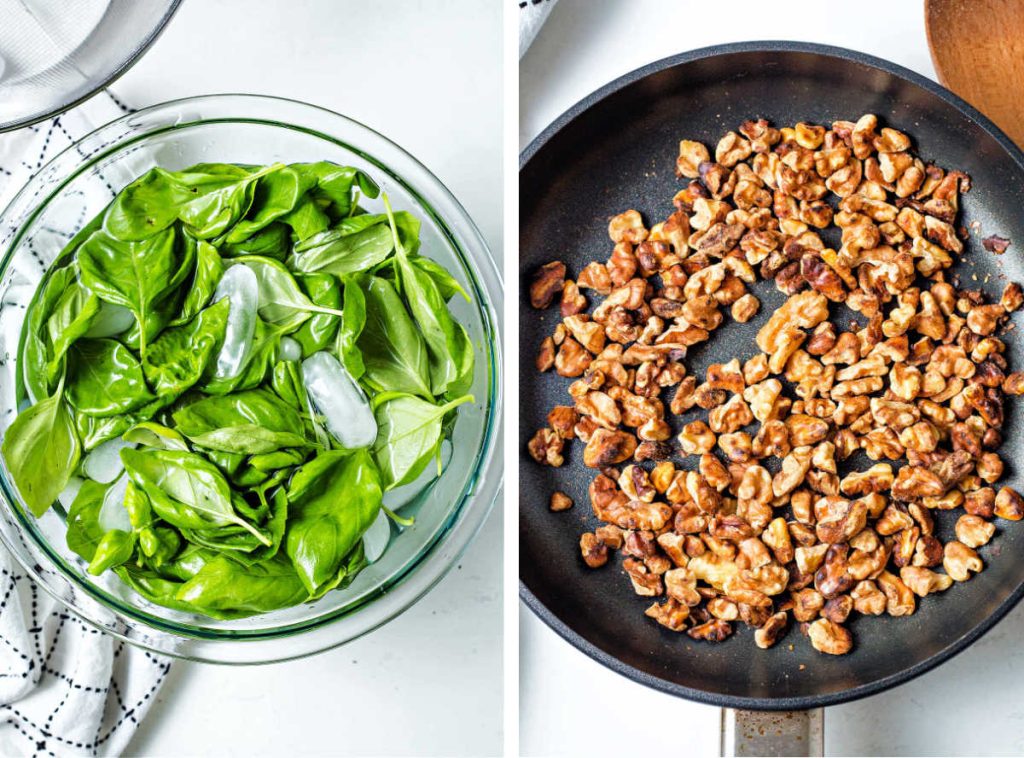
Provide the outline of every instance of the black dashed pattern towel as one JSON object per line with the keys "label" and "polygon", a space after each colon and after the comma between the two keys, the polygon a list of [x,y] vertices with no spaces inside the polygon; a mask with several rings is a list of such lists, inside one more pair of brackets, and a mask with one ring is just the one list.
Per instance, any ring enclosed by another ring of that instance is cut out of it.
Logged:
{"label": "black dashed pattern towel", "polygon": [[519,55],[521,59],[531,44],[558,0],[513,0],[519,8]]}
{"label": "black dashed pattern towel", "polygon": [[[72,614],[33,582],[7,550],[0,547],[0,756],[97,756],[120,755],[153,701],[170,668],[169,659],[156,656],[94,629]],[[0,136],[0,207],[4,207],[29,178],[57,154],[90,130],[130,111],[111,94],[102,93],[86,103],[53,120]],[[0,343],[6,343],[17,336],[1,334]],[[33,288],[38,280],[13,284]]]}

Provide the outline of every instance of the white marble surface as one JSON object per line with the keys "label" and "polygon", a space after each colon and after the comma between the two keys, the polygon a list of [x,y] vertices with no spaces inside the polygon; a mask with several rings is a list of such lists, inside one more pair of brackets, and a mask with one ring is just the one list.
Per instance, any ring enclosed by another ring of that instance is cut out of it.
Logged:
{"label": "white marble surface", "polygon": [[[746,0],[698,3],[675,0],[561,0],[520,66],[520,148],[574,102],[612,79],[642,65],[675,53],[718,43],[760,39],[787,39],[827,43],[869,52],[934,77],[925,37],[921,2],[909,0],[864,0],[860,2],[783,5]],[[647,690],[594,663],[559,638],[523,607],[520,624],[520,751],[526,755],[564,756],[585,754],[592,757],[631,754],[709,756],[718,754],[719,710]],[[828,755],[1018,755],[1024,752],[1024,707],[1016,695],[1024,691],[1024,650],[1019,641],[1024,633],[1024,608],[1019,608],[987,636],[958,657],[925,676],[884,694],[826,710],[826,749]]]}
{"label": "white marble surface", "polygon": [[[328,0],[194,0],[184,3],[176,18],[143,60],[114,86],[116,92],[133,106],[207,92],[253,92],[291,97],[335,109],[378,129],[422,160],[466,205],[500,259],[502,222],[501,163],[501,13],[496,4],[448,0],[354,1]],[[128,752],[147,755],[492,755],[501,752],[501,617],[501,512],[498,508],[452,574],[413,609],[375,633],[338,650],[298,662],[253,668],[233,668],[178,663],[159,698]]]}

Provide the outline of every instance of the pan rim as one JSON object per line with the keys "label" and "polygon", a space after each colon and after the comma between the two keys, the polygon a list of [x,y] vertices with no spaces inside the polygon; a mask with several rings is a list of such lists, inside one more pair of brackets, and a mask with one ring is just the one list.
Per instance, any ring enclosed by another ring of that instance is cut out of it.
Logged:
{"label": "pan rim", "polygon": [[[763,698],[722,694],[678,684],[647,673],[627,664],[590,642],[564,622],[533,593],[520,577],[520,600],[551,629],[576,649],[607,668],[635,682],[661,692],[704,704],[730,708],[765,711],[804,710],[849,702],[882,692],[910,681],[948,661],[985,635],[1016,606],[1024,595],[1024,581],[989,615],[983,619],[968,632],[925,660],[891,675],[838,692],[796,697]],[[795,41],[765,40],[721,44],[699,48],[659,59],[618,77],[578,101],[554,120],[520,152],[520,175],[529,162],[559,132],[578,117],[609,96],[649,76],[677,66],[711,58],[741,53],[806,53],[863,65],[887,73],[919,87],[953,107],[993,138],[1017,166],[1024,172],[1024,152],[985,115],[937,82],[905,67],[873,55],[837,46]]]}

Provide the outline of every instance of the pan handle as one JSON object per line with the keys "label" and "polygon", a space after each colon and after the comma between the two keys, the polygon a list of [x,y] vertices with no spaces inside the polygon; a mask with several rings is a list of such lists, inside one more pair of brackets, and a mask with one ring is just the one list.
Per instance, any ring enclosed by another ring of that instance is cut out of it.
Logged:
{"label": "pan handle", "polygon": [[824,756],[824,712],[821,708],[803,711],[767,712],[722,708],[721,713],[721,756],[728,758],[747,756],[798,756],[819,757]]}

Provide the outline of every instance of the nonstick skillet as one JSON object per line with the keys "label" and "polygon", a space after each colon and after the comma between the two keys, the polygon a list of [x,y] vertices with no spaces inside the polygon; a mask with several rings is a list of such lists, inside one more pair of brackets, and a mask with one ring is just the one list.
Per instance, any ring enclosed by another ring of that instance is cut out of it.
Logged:
{"label": "nonstick skillet", "polygon": [[[585,568],[578,551],[579,534],[598,525],[590,511],[587,486],[594,472],[582,466],[582,443],[567,444],[567,464],[557,469],[536,465],[525,449],[552,406],[566,403],[569,380],[534,370],[536,349],[557,323],[557,307],[541,312],[530,307],[527,294],[531,274],[540,264],[561,259],[573,275],[588,261],[608,259],[607,219],[633,207],[651,224],[671,213],[671,198],[682,185],[673,172],[679,139],[697,139],[713,147],[720,136],[749,118],[765,117],[778,126],[804,121],[826,124],[875,112],[883,123],[909,134],[920,157],[946,167],[967,171],[974,188],[962,198],[961,221],[972,231],[959,271],[966,287],[979,287],[997,296],[1007,281],[1024,279],[1024,155],[984,116],[941,86],[899,66],[860,53],[805,43],[753,42],[702,49],[659,61],[618,79],[575,105],[540,135],[522,154],[520,176],[520,571],[522,600],[554,630],[593,659],[649,687],[704,703],[754,710],[801,710],[842,702],[875,693],[913,678],[963,650],[1000,620],[1024,594],[1024,524],[999,521],[997,537],[980,551],[986,567],[975,579],[920,601],[914,616],[851,619],[855,650],[841,657],[818,654],[795,628],[773,649],[759,650],[743,623],[726,642],[710,645],[664,629],[642,614],[649,602],[635,594],[615,559],[597,571]],[[760,315],[747,325],[728,323],[685,359],[690,372],[702,376],[708,364],[755,355],[754,335],[783,297],[770,283],[758,283],[753,290],[763,303]],[[1003,455],[1011,487],[1022,489],[1021,430],[1024,401],[1008,401]],[[1005,335],[1011,366],[1024,367],[1024,328]],[[1013,240],[1008,253],[998,257],[982,249],[981,239],[993,233]],[[569,494],[577,505],[565,513],[550,513],[547,499],[556,488]],[[939,514],[940,538],[949,537],[956,512]]]}

